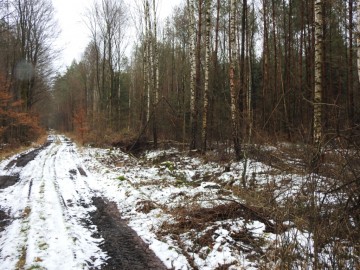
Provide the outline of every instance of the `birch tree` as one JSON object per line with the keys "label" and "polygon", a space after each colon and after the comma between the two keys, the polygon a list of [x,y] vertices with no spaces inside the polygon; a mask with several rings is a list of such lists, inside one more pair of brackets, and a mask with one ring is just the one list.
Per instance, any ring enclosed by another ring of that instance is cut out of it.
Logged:
{"label": "birch tree", "polygon": [[323,51],[323,21],[322,4],[322,0],[315,0],[314,10],[315,14],[315,69],[314,73],[315,73],[314,101],[313,124],[313,142],[316,147],[320,146],[322,139],[323,134],[322,133],[322,125],[321,121],[322,117],[322,86],[323,88],[322,79],[322,73]]}
{"label": "birch tree", "polygon": [[190,116],[191,128],[190,149],[192,150],[196,148],[196,132],[197,128],[196,97],[196,52],[195,54],[196,46],[195,28],[194,7],[194,0],[187,0],[188,11],[189,17],[189,22],[190,44],[189,48],[191,69],[190,72]]}
{"label": "birch tree", "polygon": [[207,122],[208,122],[209,100],[209,79],[210,61],[210,57],[211,47],[210,42],[211,14],[211,0],[205,0],[205,10],[206,22],[205,45],[205,67],[204,90],[204,98],[203,109],[202,132],[202,150],[205,152],[207,148],[207,132],[208,126]]}

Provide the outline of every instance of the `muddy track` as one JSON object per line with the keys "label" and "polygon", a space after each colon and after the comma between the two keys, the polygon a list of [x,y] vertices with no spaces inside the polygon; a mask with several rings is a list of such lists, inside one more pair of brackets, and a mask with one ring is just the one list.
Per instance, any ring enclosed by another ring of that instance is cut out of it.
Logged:
{"label": "muddy track", "polygon": [[9,224],[10,220],[10,218],[4,211],[0,210],[0,231],[1,233],[8,224]]}
{"label": "muddy track", "polygon": [[99,197],[93,198],[93,202],[97,209],[95,212],[91,213],[91,220],[98,228],[99,232],[105,241],[102,247],[108,254],[111,258],[107,262],[107,264],[101,269],[106,270],[114,269],[131,270],[158,270],[167,269],[163,264],[135,232],[121,218],[118,208],[114,202],[109,202]]}
{"label": "muddy track", "polygon": [[[154,269],[158,270],[167,269],[136,233],[123,220],[115,203],[96,196],[87,183],[89,176],[81,163],[76,163],[77,153],[71,141],[59,136],[57,144],[53,144],[51,139],[41,147],[19,156],[8,163],[2,174],[9,174],[0,176],[0,193],[4,193],[2,203],[15,198],[22,198],[18,201],[16,209],[0,208],[0,235],[0,263],[2,259],[12,267],[4,268],[0,264],[0,269],[15,269],[28,269],[44,262],[41,269],[84,269],[100,269],[133,270]],[[14,251],[8,251],[1,250],[15,241],[12,237],[17,238]],[[44,267],[53,263],[58,268]],[[25,253],[28,249],[32,252],[32,257]],[[16,233],[11,236],[6,234],[11,231]],[[85,247],[78,246],[80,242],[85,243]],[[84,261],[77,261],[79,257],[84,257]],[[18,250],[22,250],[22,254],[17,254]],[[92,249],[93,253],[85,252]],[[38,156],[35,162],[30,162]]]}
{"label": "muddy track", "polygon": [[[5,170],[10,170],[13,166],[20,167],[24,167],[31,161],[35,159],[35,158],[38,154],[52,143],[52,139],[49,139],[45,144],[27,153],[22,154],[18,157],[17,158],[12,160],[6,165]],[[17,173],[11,174],[10,172],[10,175],[0,175],[0,189],[4,189],[11,186],[16,184],[20,179],[19,174]]]}
{"label": "muddy track", "polygon": [[52,140],[48,140],[45,144],[40,147],[33,150],[27,153],[21,155],[17,158],[9,162],[9,163],[5,168],[5,169],[9,169],[15,165],[15,166],[20,167],[24,167],[31,161],[35,159],[35,158],[38,154],[52,143]]}

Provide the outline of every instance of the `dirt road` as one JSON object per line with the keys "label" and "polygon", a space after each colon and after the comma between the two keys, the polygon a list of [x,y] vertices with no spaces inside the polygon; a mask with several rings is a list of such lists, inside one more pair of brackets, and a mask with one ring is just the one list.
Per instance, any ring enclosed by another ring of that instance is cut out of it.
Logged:
{"label": "dirt road", "polygon": [[80,162],[76,149],[72,142],[62,136],[52,135],[44,146],[4,162],[0,166],[0,269],[8,270],[15,269],[146,269],[166,269],[162,263],[132,229],[127,226],[115,204],[103,199],[102,194],[91,189],[87,183],[87,179],[90,175]]}

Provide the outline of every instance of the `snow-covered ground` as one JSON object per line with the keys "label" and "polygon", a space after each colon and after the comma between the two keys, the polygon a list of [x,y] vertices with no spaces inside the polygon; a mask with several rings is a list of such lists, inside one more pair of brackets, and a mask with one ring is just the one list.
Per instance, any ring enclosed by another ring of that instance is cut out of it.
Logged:
{"label": "snow-covered ground", "polygon": [[[227,219],[222,219],[210,221],[198,227],[194,224],[180,228],[176,225],[179,221],[179,209],[188,209],[190,213],[199,209],[210,209],[233,201],[241,203],[241,199],[226,188],[227,183],[233,182],[239,186],[244,164],[235,162],[231,163],[229,172],[225,172],[224,165],[212,162],[205,162],[199,158],[190,156],[175,149],[147,152],[139,160],[117,149],[82,148],[81,154],[84,163],[94,177],[89,184],[92,189],[97,189],[108,199],[117,203],[123,217],[127,219],[130,225],[150,246],[168,268],[177,269],[217,269],[225,265],[231,269],[259,269],[261,260],[265,267],[276,268],[276,258],[260,258],[275,245],[286,245],[289,240],[296,242],[303,250],[302,254],[310,254],[312,250],[312,239],[310,234],[294,228],[283,234],[276,234],[268,232],[264,223],[239,216]],[[256,185],[260,187],[272,184],[279,184],[290,176],[281,174],[270,176],[266,173],[272,169],[264,164],[249,160],[246,175],[249,180],[256,175]],[[279,190],[278,198],[287,196],[301,185],[303,177],[291,177],[296,180],[288,184],[292,187],[283,187],[284,191]]]}
{"label": "snow-covered ground", "polygon": [[[188,155],[176,149],[146,152],[141,158],[136,158],[117,149],[79,148],[64,137],[55,135],[51,137],[54,142],[23,168],[15,167],[5,169],[10,160],[3,161],[0,165],[2,175],[20,174],[21,182],[0,191],[0,208],[10,216],[11,222],[0,235],[0,269],[87,269],[91,267],[100,269],[108,256],[100,247],[103,238],[94,238],[97,226],[85,226],[83,220],[89,220],[89,213],[94,210],[91,197],[100,196],[117,203],[121,215],[164,263],[170,269],[276,269],[283,258],[276,251],[281,247],[291,255],[296,251],[296,268],[292,263],[292,269],[311,269],[308,263],[313,255],[313,238],[311,233],[296,228],[291,220],[282,220],[280,224],[269,217],[268,224],[260,217],[256,217],[256,206],[247,213],[242,206],[244,202],[241,198],[240,180],[244,169],[244,164],[239,162],[224,164],[205,161],[198,157]],[[284,173],[260,162],[249,160],[246,169],[246,180],[258,189],[272,189],[273,201],[280,204],[293,196],[299,196],[311,176]],[[269,224],[286,229],[275,232],[275,228],[268,228]],[[318,200],[322,199],[322,194],[318,193]]]}
{"label": "snow-covered ground", "polygon": [[81,165],[81,161],[78,157],[72,145],[63,136],[52,136],[53,143],[38,154],[36,158],[22,168],[15,165],[5,170],[5,166],[10,160],[3,161],[1,165],[2,169],[1,174],[6,175],[20,174],[20,181],[14,185],[0,191],[0,209],[4,210],[11,217],[11,222],[0,235],[0,269],[8,270],[15,269],[86,269],[88,261],[99,267],[108,256],[98,247],[102,239],[91,237],[96,228],[85,228],[81,220],[87,219],[89,211],[91,211],[91,199],[94,194],[89,188],[84,176],[77,174],[72,175],[71,171],[77,171]]}

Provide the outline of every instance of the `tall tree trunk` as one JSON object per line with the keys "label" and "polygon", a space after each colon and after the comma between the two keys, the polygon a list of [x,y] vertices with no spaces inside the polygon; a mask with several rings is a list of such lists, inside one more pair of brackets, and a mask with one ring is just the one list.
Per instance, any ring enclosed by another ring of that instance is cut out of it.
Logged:
{"label": "tall tree trunk", "polygon": [[358,80],[359,86],[360,84],[360,0],[357,0],[357,36],[356,40],[357,42],[357,64]]}
{"label": "tall tree trunk", "polygon": [[[349,74],[348,81],[348,114],[350,128],[353,124],[354,120],[354,90],[353,86],[354,86],[353,78],[354,80],[353,71],[353,0],[349,0],[348,2],[349,8],[349,53],[348,74]],[[360,2],[360,0],[357,1]]]}
{"label": "tall tree trunk", "polygon": [[322,72],[323,60],[323,17],[322,0],[315,0],[314,10],[315,12],[315,69],[314,74],[315,78],[314,97],[314,102],[313,125],[313,141],[315,146],[317,147],[321,145],[322,137],[323,136],[322,131],[322,89],[323,85],[322,80],[323,76]]}
{"label": "tall tree trunk", "polygon": [[240,82],[239,97],[238,102],[240,117],[241,120],[244,112],[244,103],[246,92],[246,85],[245,81],[246,73],[245,65],[246,67],[245,58],[246,37],[247,19],[247,0],[243,0],[242,11],[241,33],[241,43],[240,64]]}
{"label": "tall tree trunk", "polygon": [[153,97],[153,134],[154,148],[157,148],[158,141],[157,132],[156,108],[157,106],[158,101],[159,85],[159,69],[158,64],[159,58],[158,54],[157,41],[157,20],[156,9],[155,0],[153,0],[153,4],[154,24],[154,38],[153,42],[154,42],[153,46],[154,60],[154,76]]}
{"label": "tall tree trunk", "polygon": [[[246,43],[247,70],[247,96],[246,100],[247,106],[247,114],[248,130],[247,132],[248,140],[247,140],[250,144],[251,140],[253,127],[253,102],[252,98],[253,94],[252,89],[252,59],[253,37],[253,33],[254,35],[253,28],[253,22],[251,22],[251,28],[249,23],[247,26]],[[255,12],[254,3],[253,4],[252,9],[253,15]]]}
{"label": "tall tree trunk", "polygon": [[269,85],[269,47],[268,43],[269,37],[268,38],[269,33],[268,28],[268,13],[267,9],[268,5],[268,0],[263,0],[263,27],[264,31],[263,46],[263,64],[262,68],[263,72],[262,83],[262,117],[263,121],[262,125],[264,130],[265,128],[267,123],[266,118],[267,120],[267,100],[269,100],[265,97],[270,94],[268,93]]}
{"label": "tall tree trunk", "polygon": [[192,149],[196,149],[198,146],[197,147],[198,141],[198,128],[199,108],[199,103],[201,88],[201,50],[202,28],[202,17],[203,9],[202,11],[203,0],[198,0],[198,8],[199,6],[198,15],[197,29],[196,42],[196,77],[195,98],[195,106],[194,119],[192,133]]}
{"label": "tall tree trunk", "polygon": [[[314,8],[315,40],[314,44],[315,46],[315,58],[314,81],[314,101],[313,124],[313,153],[311,163],[311,171],[317,174],[321,159],[321,152],[323,136],[322,127],[322,103],[323,81],[323,59],[324,55],[323,48],[323,33],[324,29],[323,16],[323,0],[314,0]],[[317,185],[317,177],[313,173],[310,192],[311,200],[311,219],[310,226],[313,234],[314,248],[314,269],[319,269],[319,260],[318,256],[319,252],[319,227],[318,223],[319,217],[317,203],[316,189]]]}
{"label": "tall tree trunk", "polygon": [[197,126],[196,99],[197,101],[196,94],[197,90],[196,83],[196,42],[195,31],[194,4],[194,0],[187,0],[189,19],[190,25],[189,23],[190,41],[191,39],[190,46],[190,60],[191,64],[190,79],[190,110],[191,116],[190,114],[191,119],[190,120],[191,124],[190,145],[190,150],[196,149],[196,138]]}
{"label": "tall tree trunk", "polygon": [[230,33],[229,56],[230,60],[229,75],[230,90],[231,100],[231,111],[232,135],[234,146],[235,153],[236,157],[236,160],[241,160],[242,157],[240,133],[239,130],[239,121],[237,97],[235,81],[235,71],[236,51],[236,26],[235,22],[236,6],[236,0],[231,0],[230,5]]}
{"label": "tall tree trunk", "polygon": [[202,151],[205,152],[207,148],[207,137],[208,121],[209,99],[209,75],[210,59],[210,55],[211,49],[210,42],[211,14],[211,0],[205,0],[205,10],[206,22],[205,45],[205,67],[204,90],[204,100],[202,128]]}
{"label": "tall tree trunk", "polygon": [[214,122],[216,119],[214,118],[215,104],[215,100],[216,100],[215,96],[216,94],[220,89],[222,83],[221,80],[219,80],[218,76],[220,73],[218,57],[219,45],[219,40],[220,18],[220,10],[221,4],[220,0],[217,0],[216,9],[216,14],[215,33],[214,50],[212,56],[212,63],[213,67],[212,71],[212,75],[210,75],[211,81],[211,87],[212,91],[210,95],[209,116],[209,126],[210,124],[209,131],[208,140],[212,141],[214,132]]}
{"label": "tall tree trunk", "polygon": [[[284,31],[287,26],[287,33],[285,36],[285,75],[284,73],[285,78],[282,84],[283,107],[284,119],[283,124],[284,122],[284,131],[287,136],[289,141],[291,139],[290,120],[288,108],[288,100],[287,96],[289,96],[288,93],[292,94],[291,76],[294,72],[291,67],[292,57],[292,7],[293,5],[292,0],[288,0],[288,22],[286,26],[286,16],[284,16]],[[284,1],[284,9],[285,11],[286,4]],[[281,74],[281,65],[279,71]],[[292,105],[295,106],[295,104]]]}
{"label": "tall tree trunk", "polygon": [[149,121],[150,113],[150,60],[150,48],[149,27],[149,19],[150,21],[149,14],[149,5],[148,0],[145,0],[144,4],[145,28],[145,32],[144,39],[145,37],[144,48],[144,57],[143,62],[144,60],[144,90],[145,112],[145,116],[142,122],[143,127],[147,125],[145,124]]}
{"label": "tall tree trunk", "polygon": [[146,0],[147,9],[146,10],[147,16],[146,14],[148,26],[147,29],[148,33],[147,31],[148,57],[148,73],[147,75],[148,79],[147,100],[147,124],[150,120],[151,102],[151,93],[154,86],[153,83],[153,44],[152,27],[150,15],[150,6],[148,0]]}

